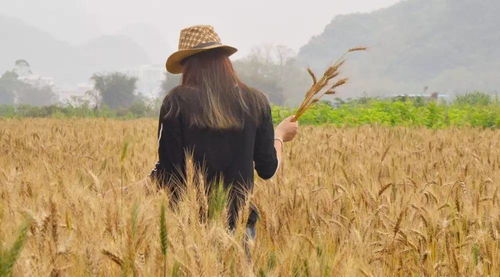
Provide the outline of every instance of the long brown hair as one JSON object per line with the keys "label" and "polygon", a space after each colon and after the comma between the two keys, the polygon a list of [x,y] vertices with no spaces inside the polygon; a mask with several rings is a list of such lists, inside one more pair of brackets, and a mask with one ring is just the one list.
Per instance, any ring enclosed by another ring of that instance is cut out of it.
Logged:
{"label": "long brown hair", "polygon": [[196,97],[192,100],[197,102],[197,111],[189,113],[188,120],[190,125],[202,128],[219,129],[242,129],[245,123],[245,119],[250,118],[259,122],[263,109],[267,104],[267,99],[260,93],[246,86],[238,77],[226,52],[222,49],[213,49],[192,56],[183,61],[183,71],[182,86],[193,88],[197,91]]}

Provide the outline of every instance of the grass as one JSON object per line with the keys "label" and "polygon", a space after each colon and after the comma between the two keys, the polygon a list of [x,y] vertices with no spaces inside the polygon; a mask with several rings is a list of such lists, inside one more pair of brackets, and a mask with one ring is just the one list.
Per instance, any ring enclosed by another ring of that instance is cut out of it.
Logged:
{"label": "grass", "polygon": [[[327,124],[340,127],[349,126],[377,125],[392,126],[424,127],[438,129],[453,127],[473,127],[496,128],[500,128],[500,105],[496,103],[485,105],[453,104],[450,105],[440,104],[432,102],[419,104],[418,102],[386,101],[373,99],[366,103],[359,104],[355,103],[350,103],[342,105],[338,108],[333,108],[325,103],[319,103],[311,108],[301,116],[300,120],[302,124],[313,125],[323,125]],[[273,106],[273,120],[277,123],[286,117],[295,113],[294,109],[283,107]]]}
{"label": "grass", "polygon": [[[368,97],[344,100],[335,98],[333,103],[319,100],[331,89],[335,89],[339,86],[345,84],[346,79],[334,80],[337,75],[340,64],[336,64],[326,71],[322,78],[317,80],[311,71],[314,81],[303,102],[298,108],[276,106],[272,107],[274,123],[278,123],[284,118],[293,114],[300,117],[301,125],[332,125],[340,127],[370,125],[425,127],[437,129],[452,127],[473,127],[500,128],[500,102],[497,96],[480,92],[472,92],[456,96],[451,102],[433,101],[425,97],[417,97],[399,96],[387,99]],[[159,105],[134,105],[127,109],[112,110],[105,107],[96,110],[87,105],[77,106],[64,105],[40,107],[22,105],[18,106],[0,105],[0,118],[52,118],[63,119],[86,118],[109,118],[125,120],[129,119],[148,118],[158,119]],[[156,104],[162,103],[157,99]]]}
{"label": "grass", "polygon": [[[208,211],[211,205],[195,187],[196,174],[192,173],[185,198],[175,210],[169,207],[166,194],[155,190],[143,180],[156,162],[156,121],[149,119],[132,120],[92,119],[0,119],[0,238],[2,255],[22,238],[24,245],[11,269],[14,276],[166,276],[497,276],[500,272],[500,210],[499,201],[500,159],[500,130],[464,127],[444,129],[370,126],[337,128],[305,126],[295,141],[286,145],[284,169],[271,181],[258,180],[251,200],[259,209],[261,217],[257,227],[257,240],[252,250],[253,261],[248,263],[243,246],[245,223],[241,220],[234,235],[226,231],[224,216],[216,216],[200,222],[200,211]],[[31,223],[24,238],[19,231],[27,217]]]}
{"label": "grass", "polygon": [[17,237],[12,246],[8,249],[0,249],[0,276],[11,276],[13,268],[27,239],[28,230],[31,224],[29,220],[26,220],[22,225],[19,231],[18,237]]}

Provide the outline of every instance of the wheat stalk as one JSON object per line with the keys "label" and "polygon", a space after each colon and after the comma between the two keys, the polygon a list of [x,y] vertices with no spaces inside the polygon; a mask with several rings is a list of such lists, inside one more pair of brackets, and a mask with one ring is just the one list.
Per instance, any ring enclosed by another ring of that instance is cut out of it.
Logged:
{"label": "wheat stalk", "polygon": [[356,47],[350,49],[343,54],[336,62],[325,71],[322,77],[318,80],[316,76],[313,71],[309,67],[307,70],[312,79],[313,84],[306,93],[303,101],[299,107],[292,121],[297,121],[307,110],[321,99],[325,95],[332,95],[336,93],[335,89],[348,83],[349,79],[345,78],[340,79],[335,82],[331,81],[340,75],[340,69],[345,62],[345,57],[350,53],[360,51],[365,51],[368,49],[365,47]]}
{"label": "wheat stalk", "polygon": [[122,259],[117,255],[105,249],[104,249],[100,251],[103,255],[107,257],[116,264],[122,268],[123,268],[124,264],[123,259]]}
{"label": "wheat stalk", "polygon": [[33,222],[27,218],[20,228],[18,235],[15,241],[12,246],[8,249],[2,249],[0,244],[0,276],[11,276],[13,268],[16,262],[19,257],[25,243],[28,237],[28,233],[30,228]]}
{"label": "wheat stalk", "polygon": [[168,244],[166,220],[166,210],[164,205],[161,206],[160,223],[160,236],[161,252],[163,256],[163,276],[166,276],[167,266],[167,256]]}

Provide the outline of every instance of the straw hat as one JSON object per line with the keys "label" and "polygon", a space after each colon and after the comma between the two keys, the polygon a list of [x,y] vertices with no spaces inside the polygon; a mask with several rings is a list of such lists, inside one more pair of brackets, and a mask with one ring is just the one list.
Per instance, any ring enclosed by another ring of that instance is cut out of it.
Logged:
{"label": "straw hat", "polygon": [[207,50],[218,48],[222,48],[228,51],[228,55],[234,54],[237,50],[236,48],[222,44],[219,37],[212,26],[208,25],[195,25],[181,30],[179,42],[179,50],[169,56],[166,63],[166,70],[174,74],[182,73],[182,61],[188,57]]}

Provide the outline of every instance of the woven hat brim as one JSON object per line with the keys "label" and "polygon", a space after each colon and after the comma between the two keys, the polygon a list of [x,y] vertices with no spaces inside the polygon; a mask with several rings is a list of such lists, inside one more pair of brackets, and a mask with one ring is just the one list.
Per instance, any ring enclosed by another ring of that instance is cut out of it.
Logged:
{"label": "woven hat brim", "polygon": [[218,48],[222,48],[226,50],[229,56],[237,52],[237,49],[231,46],[225,45],[210,45],[212,46],[202,47],[204,48],[194,49],[180,50],[175,52],[169,56],[166,62],[166,67],[167,71],[173,74],[177,74],[182,73],[182,66],[181,62],[185,59],[195,54],[209,50]]}

